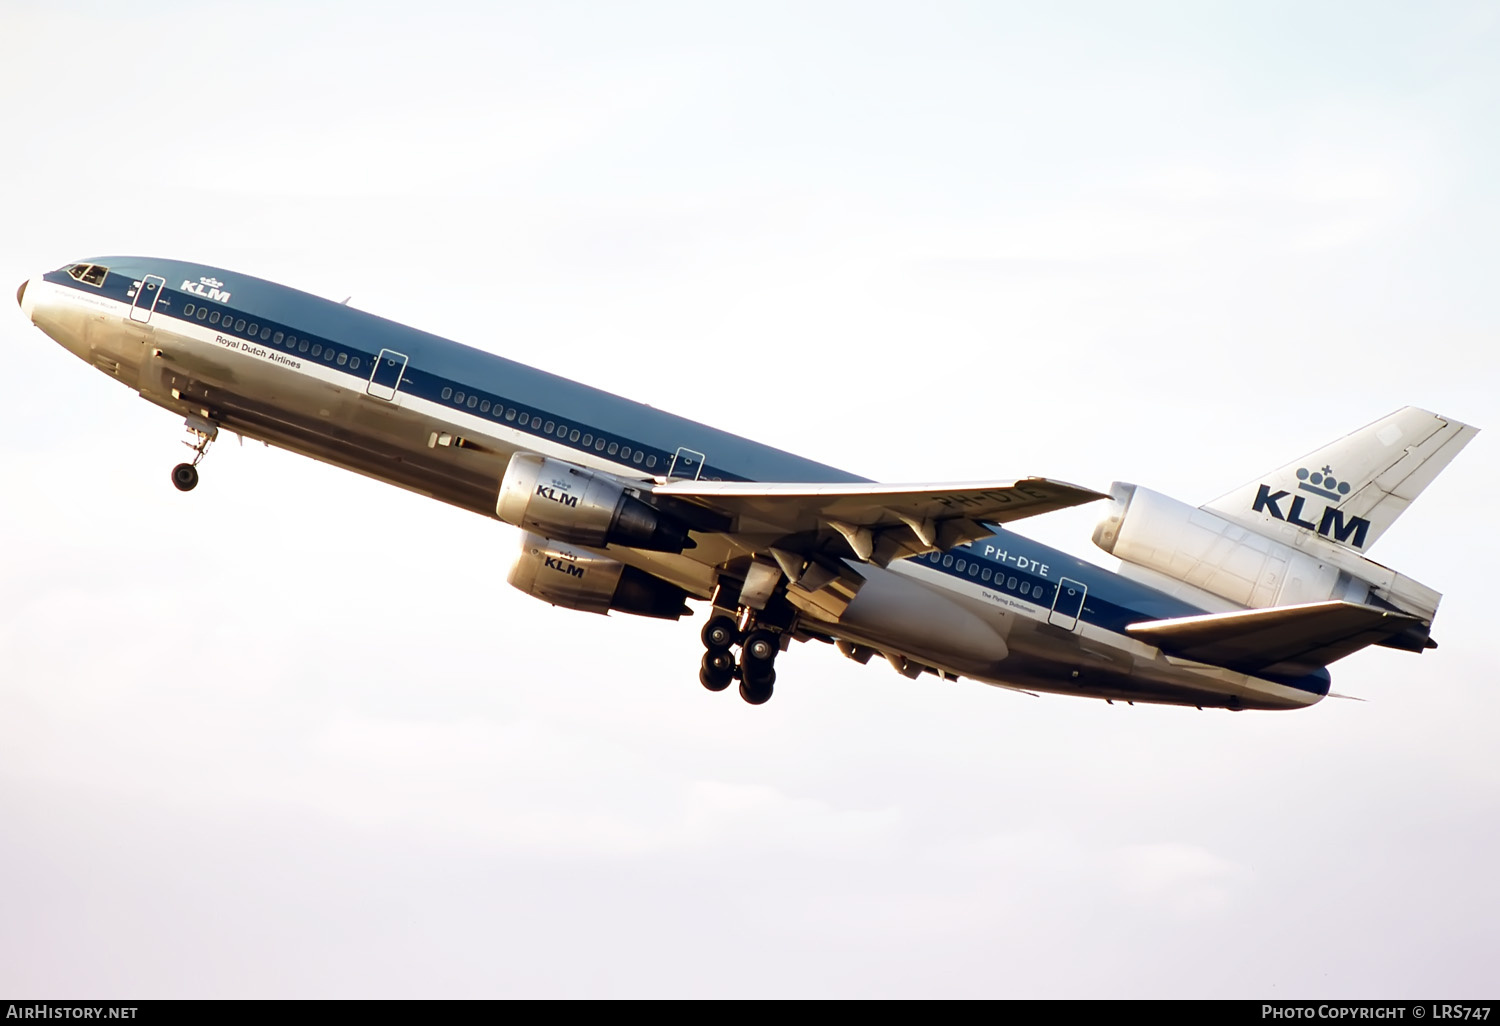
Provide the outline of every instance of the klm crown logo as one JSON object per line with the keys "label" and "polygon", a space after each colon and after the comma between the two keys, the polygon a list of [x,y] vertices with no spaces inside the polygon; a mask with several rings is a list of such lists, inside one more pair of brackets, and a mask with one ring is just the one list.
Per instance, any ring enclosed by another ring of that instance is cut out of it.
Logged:
{"label": "klm crown logo", "polygon": [[1331,466],[1325,465],[1320,472],[1311,472],[1306,468],[1299,468],[1295,474],[1300,482],[1297,489],[1339,502],[1351,489],[1349,482],[1340,482],[1333,476]]}
{"label": "klm crown logo", "polygon": [[[1311,517],[1315,514],[1306,508],[1307,498],[1302,495],[1293,496],[1285,490],[1271,491],[1270,486],[1260,485],[1252,507],[1254,512],[1265,512],[1275,519],[1284,521],[1324,537],[1359,548],[1364,546],[1370,525],[1369,521],[1361,517],[1345,518],[1343,511],[1331,504],[1324,507],[1316,522]],[[1296,473],[1299,483],[1296,489],[1336,503],[1341,502],[1352,490],[1351,483],[1335,478],[1331,466],[1325,465],[1319,472],[1300,467]],[[1279,503],[1289,497],[1291,502],[1284,511]]]}

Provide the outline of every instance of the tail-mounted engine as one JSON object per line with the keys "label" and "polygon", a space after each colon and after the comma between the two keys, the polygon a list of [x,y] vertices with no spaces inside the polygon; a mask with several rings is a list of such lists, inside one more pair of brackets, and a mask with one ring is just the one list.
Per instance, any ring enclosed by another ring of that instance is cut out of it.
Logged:
{"label": "tail-mounted engine", "polygon": [[[1099,547],[1130,565],[1182,582],[1241,607],[1258,608],[1340,599],[1404,612],[1431,620],[1442,597],[1433,590],[1367,558],[1312,537],[1301,547],[1290,546],[1211,513],[1138,486],[1116,482],[1111,487],[1114,504],[1095,530],[1093,540]],[[1419,649],[1427,643],[1425,633],[1420,637],[1390,639],[1385,646]]]}
{"label": "tail-mounted engine", "polygon": [[1110,487],[1114,502],[1092,536],[1096,546],[1128,563],[1148,568],[1245,607],[1260,607],[1331,599],[1339,577],[1339,568],[1212,514],[1145,488],[1116,482]]}
{"label": "tail-mounted engine", "polygon": [[512,525],[575,544],[598,547],[613,544],[647,550],[677,553],[694,546],[685,524],[627,492],[625,483],[609,475],[531,453],[517,453],[511,460],[501,484],[496,509],[498,518]]}
{"label": "tail-mounted engine", "polygon": [[665,619],[677,619],[691,612],[684,602],[687,593],[671,583],[602,555],[593,553],[528,532],[523,535],[521,554],[509,573],[508,582],[522,592],[557,606],[602,614],[614,611]]}

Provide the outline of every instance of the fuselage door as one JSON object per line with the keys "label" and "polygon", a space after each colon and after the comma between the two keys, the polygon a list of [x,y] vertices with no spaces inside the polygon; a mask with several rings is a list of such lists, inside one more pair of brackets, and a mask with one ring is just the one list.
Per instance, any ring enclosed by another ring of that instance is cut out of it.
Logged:
{"label": "fuselage door", "polygon": [[1071,631],[1076,628],[1087,592],[1086,586],[1079,582],[1063,577],[1058,584],[1053,606],[1047,622]]}
{"label": "fuselage door", "polygon": [[695,451],[681,446],[677,451],[667,475],[668,478],[696,480],[700,477],[703,469],[705,458],[704,454]]}
{"label": "fuselage door", "polygon": [[382,400],[393,401],[395,397],[407,366],[407,356],[389,349],[383,349],[376,360],[367,388],[367,393]]}
{"label": "fuselage door", "polygon": [[148,322],[161,295],[165,282],[164,278],[154,275],[145,275],[142,280],[136,283],[133,292],[133,302],[130,314],[131,321]]}

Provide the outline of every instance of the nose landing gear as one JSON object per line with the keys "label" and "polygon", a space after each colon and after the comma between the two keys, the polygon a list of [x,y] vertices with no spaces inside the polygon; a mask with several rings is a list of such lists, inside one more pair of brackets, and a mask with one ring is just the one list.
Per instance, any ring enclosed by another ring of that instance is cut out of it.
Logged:
{"label": "nose landing gear", "polygon": [[200,480],[197,465],[203,460],[211,443],[217,438],[218,426],[203,418],[189,415],[185,420],[185,426],[192,437],[182,443],[196,453],[191,463],[180,463],[173,468],[171,476],[173,485],[180,491],[186,492],[194,489]]}

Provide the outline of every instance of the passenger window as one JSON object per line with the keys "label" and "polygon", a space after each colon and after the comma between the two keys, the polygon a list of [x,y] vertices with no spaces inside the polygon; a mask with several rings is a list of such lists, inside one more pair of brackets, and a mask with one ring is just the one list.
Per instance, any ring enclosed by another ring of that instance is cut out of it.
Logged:
{"label": "passenger window", "polygon": [[580,438],[580,433],[577,429],[573,429],[569,436],[569,440],[576,443]]}
{"label": "passenger window", "polygon": [[615,455],[618,451],[618,443],[614,442],[610,442],[608,446],[608,455]]}
{"label": "passenger window", "polygon": [[209,323],[213,325],[217,325],[220,319],[220,312],[214,309],[209,318]]}
{"label": "passenger window", "polygon": [[289,335],[285,338],[285,344],[288,349],[292,349],[295,347],[297,340],[295,335]]}
{"label": "passenger window", "polygon": [[310,355],[315,358],[321,355],[322,347],[320,344],[313,344]]}
{"label": "passenger window", "polygon": [[656,462],[656,457],[653,455],[647,458],[646,464],[648,468],[653,468]]}
{"label": "passenger window", "polygon": [[942,564],[945,568],[952,566],[954,557],[950,554],[943,557]]}
{"label": "passenger window", "polygon": [[282,344],[285,336],[284,332],[277,331],[272,338],[273,344]]}
{"label": "passenger window", "polygon": [[636,451],[633,456],[632,459],[634,463],[639,464],[642,462],[644,454],[640,451]]}
{"label": "passenger window", "polygon": [[961,573],[966,569],[967,562],[964,558],[958,559],[955,567],[956,571]]}
{"label": "passenger window", "polygon": [[358,370],[360,366],[360,359],[357,357],[352,357],[349,365],[351,370]]}
{"label": "passenger window", "polygon": [[487,400],[485,400],[480,403],[480,413],[488,413],[490,409],[490,402]]}
{"label": "passenger window", "polygon": [[566,425],[559,423],[557,429],[557,435],[560,439],[567,435],[568,429]]}
{"label": "passenger window", "polygon": [[508,421],[515,420],[516,412],[514,408],[507,408],[505,412],[505,419]]}
{"label": "passenger window", "polygon": [[333,362],[335,355],[335,350],[331,348],[326,349],[323,357],[324,361],[329,363]]}
{"label": "passenger window", "polygon": [[595,450],[601,452],[605,450],[605,439],[601,438],[597,439],[595,443]]}
{"label": "passenger window", "polygon": [[1023,581],[1020,586],[1020,591],[1023,596],[1030,594],[1031,586],[1028,582]]}
{"label": "passenger window", "polygon": [[519,425],[523,427],[527,426],[529,423],[529,415],[525,413],[521,413],[519,417]]}
{"label": "passenger window", "polygon": [[593,437],[591,433],[587,433],[583,435],[582,442],[582,446],[586,448],[592,445]]}
{"label": "passenger window", "polygon": [[466,406],[470,409],[474,409],[478,403],[478,399],[476,395],[469,395]]}
{"label": "passenger window", "polygon": [[1006,584],[1007,590],[1014,590],[1017,585],[1017,579],[1014,577],[1009,577]]}
{"label": "passenger window", "polygon": [[304,353],[308,352],[309,346],[310,344],[308,340],[304,338],[299,344],[298,351]]}
{"label": "passenger window", "polygon": [[208,313],[208,308],[200,306],[197,311],[197,319],[204,320]]}
{"label": "passenger window", "polygon": [[184,307],[183,312],[184,317],[192,316],[195,309],[195,305],[191,303],[187,303]]}
{"label": "passenger window", "polygon": [[972,563],[969,567],[968,572],[971,577],[976,576],[980,568],[978,563]]}
{"label": "passenger window", "polygon": [[987,568],[982,571],[981,575],[981,579],[987,582],[991,579],[992,573],[990,569]]}
{"label": "passenger window", "polygon": [[248,333],[251,337],[258,333],[259,327],[257,323],[251,322],[248,329]]}
{"label": "passenger window", "polygon": [[337,358],[337,364],[340,366],[344,366],[348,359],[347,354],[340,352]]}
{"label": "passenger window", "polygon": [[246,322],[242,318],[236,320],[233,330],[237,332],[241,332],[244,331]]}
{"label": "passenger window", "polygon": [[262,341],[269,341],[272,335],[272,330],[268,325],[267,327],[263,327],[260,333],[260,337]]}
{"label": "passenger window", "polygon": [[554,427],[554,422],[549,420],[545,424],[543,431],[550,434]]}
{"label": "passenger window", "polygon": [[453,398],[455,403],[462,404],[465,398],[465,393],[461,390],[455,392]]}

